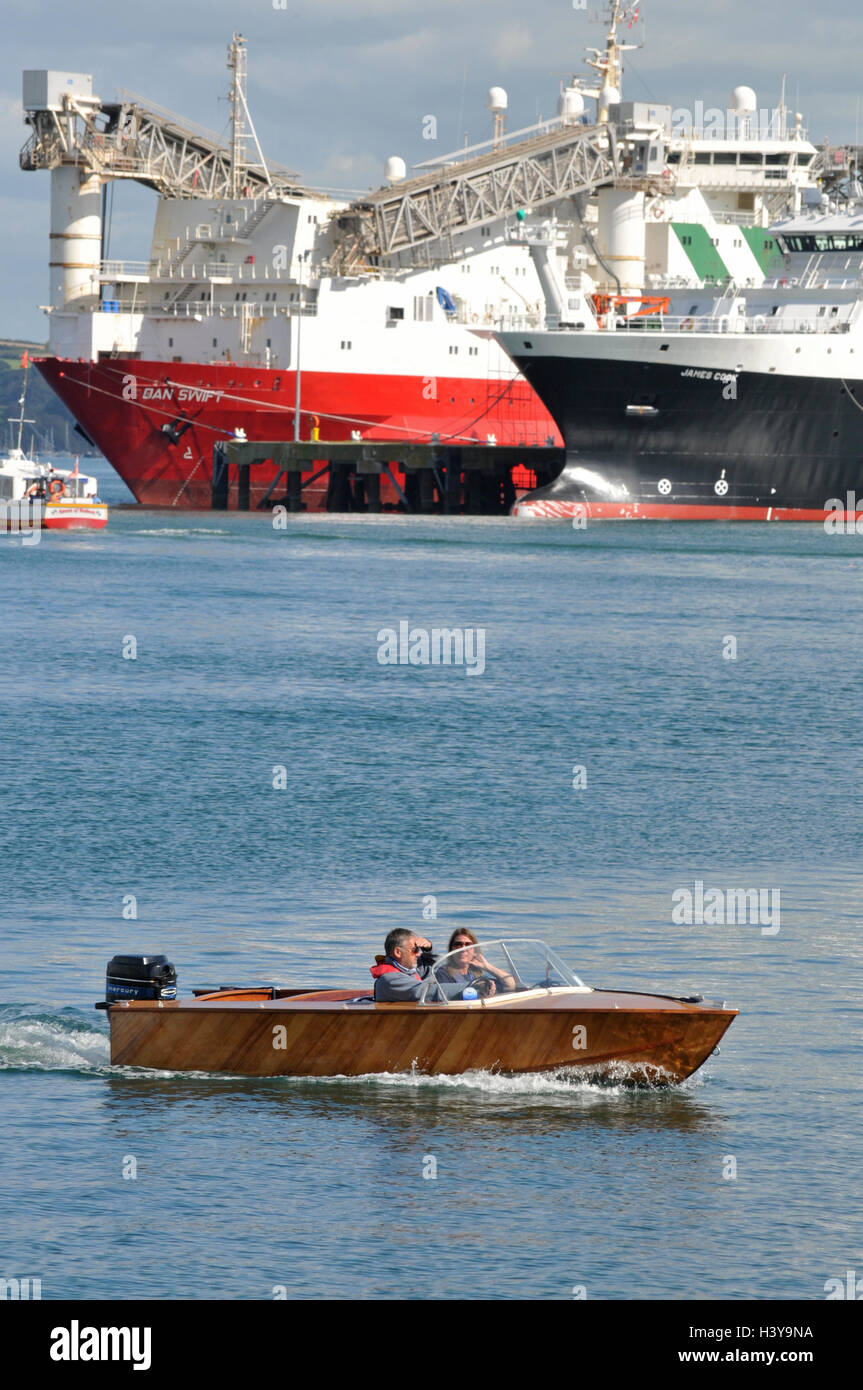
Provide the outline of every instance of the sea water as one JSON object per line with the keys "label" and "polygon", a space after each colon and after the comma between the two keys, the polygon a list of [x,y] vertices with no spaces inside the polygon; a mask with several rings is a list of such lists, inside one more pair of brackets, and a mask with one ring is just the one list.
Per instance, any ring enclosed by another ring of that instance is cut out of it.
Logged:
{"label": "sea water", "polygon": [[[298,516],[277,530],[268,516],[116,510],[103,534],[44,534],[37,546],[1,536],[2,901],[0,1278],[41,1278],[43,1298],[474,1297],[556,1299],[824,1298],[826,1284],[862,1267],[860,1201],[861,699],[863,539],[786,525],[526,524],[507,519]],[[741,1011],[715,1056],[682,1087],[647,1091],[547,1075],[268,1080],[111,1069],[105,1015],[94,1010],[112,954],[164,951],[177,966],[180,990],[235,981],[369,987],[368,968],[393,925],[425,931],[442,951],[454,928],[546,938],[588,983],[723,998]],[[483,631],[484,669],[442,662],[381,661],[382,631]]]}

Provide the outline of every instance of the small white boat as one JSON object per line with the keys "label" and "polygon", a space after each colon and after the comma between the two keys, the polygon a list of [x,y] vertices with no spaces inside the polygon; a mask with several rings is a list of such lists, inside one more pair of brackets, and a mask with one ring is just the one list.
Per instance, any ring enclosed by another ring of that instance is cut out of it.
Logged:
{"label": "small white boat", "polygon": [[19,402],[19,416],[9,423],[18,424],[17,445],[0,456],[0,530],[71,529],[102,529],[107,525],[108,507],[98,496],[98,483],[95,477],[81,473],[76,458],[74,470],[59,469],[28,456],[22,448],[23,425],[28,422],[24,416],[26,393],[26,362],[24,385]]}

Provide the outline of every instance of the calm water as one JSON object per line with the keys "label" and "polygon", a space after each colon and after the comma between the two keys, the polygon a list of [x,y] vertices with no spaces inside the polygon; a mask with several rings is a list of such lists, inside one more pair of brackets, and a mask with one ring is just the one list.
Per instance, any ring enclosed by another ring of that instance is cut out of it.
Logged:
{"label": "calm water", "polygon": [[[590,1298],[823,1298],[825,1280],[863,1267],[860,1206],[861,704],[863,538],[827,538],[818,527],[604,525],[582,532],[496,520],[297,517],[280,533],[261,516],[116,512],[102,536],[47,536],[33,548],[2,537],[2,904],[0,1277],[41,1276],[44,1298],[270,1298],[277,1284],[302,1297],[569,1297],[582,1285]],[[428,928],[440,948],[454,926],[547,937],[589,982],[718,995],[742,1010],[716,1057],[679,1090],[635,1092],[537,1076],[252,1081],[110,1070],[104,1017],[92,1009],[115,952],[167,951],[184,987],[232,980],[361,985],[386,932],[396,923]],[[412,626],[486,629],[486,671],[379,665],[377,632],[406,618]],[[675,924],[671,895],[695,884],[780,890],[782,926]],[[422,923],[424,895],[435,895],[438,920]],[[123,919],[128,894],[136,896],[138,920]]]}

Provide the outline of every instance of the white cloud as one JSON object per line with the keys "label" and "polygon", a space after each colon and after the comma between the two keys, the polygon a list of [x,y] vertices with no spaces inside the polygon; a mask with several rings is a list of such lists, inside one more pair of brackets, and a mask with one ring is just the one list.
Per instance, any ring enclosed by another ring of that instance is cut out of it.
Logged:
{"label": "white cloud", "polygon": [[503,27],[495,36],[491,46],[491,51],[496,60],[505,67],[509,67],[525,56],[532,45],[533,39],[529,27],[524,23],[512,23]]}

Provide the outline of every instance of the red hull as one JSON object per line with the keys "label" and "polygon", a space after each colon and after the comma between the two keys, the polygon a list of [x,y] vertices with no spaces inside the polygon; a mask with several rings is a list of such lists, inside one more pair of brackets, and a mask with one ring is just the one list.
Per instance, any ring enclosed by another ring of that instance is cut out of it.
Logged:
{"label": "red hull", "polygon": [[828,518],[836,518],[837,513],[823,509],[797,509],[785,507],[695,504],[566,502],[553,499],[533,501],[525,499],[513,507],[513,514],[525,519],[552,520],[569,520],[585,524],[589,521],[602,520],[715,521],[746,521],[767,522],[786,521],[823,523]]}
{"label": "red hull", "polygon": [[[205,509],[210,508],[213,446],[242,428],[249,440],[290,440],[294,433],[295,376],[290,372],[225,364],[175,363],[112,358],[98,362],[46,358],[36,361],[37,368],[140,502],[152,506]],[[500,445],[561,445],[559,432],[532,389],[523,379],[507,383],[459,378],[437,378],[437,400],[425,400],[428,378],[302,372],[301,438],[310,439],[311,417],[317,415],[322,435],[333,440],[350,439],[356,429],[371,438],[421,442],[438,432],[443,443],[484,442],[490,433]],[[250,469],[250,504],[253,509],[264,498],[277,472],[271,463],[263,463]],[[303,505],[311,511],[326,507],[327,474],[303,487]],[[382,504],[395,506],[400,498],[387,477],[381,477]],[[280,483],[272,500],[278,500],[285,487]],[[400,485],[404,478],[393,468]]]}

